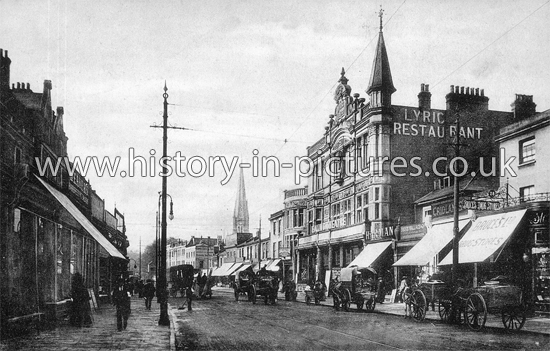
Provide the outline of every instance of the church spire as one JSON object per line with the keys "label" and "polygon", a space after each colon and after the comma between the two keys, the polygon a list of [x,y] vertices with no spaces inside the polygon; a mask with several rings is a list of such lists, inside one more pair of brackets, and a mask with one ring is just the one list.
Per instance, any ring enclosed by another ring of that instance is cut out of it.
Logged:
{"label": "church spire", "polygon": [[[371,106],[374,107],[391,105],[391,96],[396,90],[393,84],[393,82],[388,57],[385,44],[382,30],[383,28],[383,9],[380,9],[379,13],[380,21],[380,31],[371,73],[368,90],[366,90],[367,94],[371,95]],[[377,98],[374,104],[372,103],[373,93],[380,92],[381,100]]]}
{"label": "church spire", "polygon": [[243,172],[242,168],[240,169],[239,182],[238,189],[236,198],[233,219],[233,233],[249,233],[249,216],[248,207],[246,195]]}

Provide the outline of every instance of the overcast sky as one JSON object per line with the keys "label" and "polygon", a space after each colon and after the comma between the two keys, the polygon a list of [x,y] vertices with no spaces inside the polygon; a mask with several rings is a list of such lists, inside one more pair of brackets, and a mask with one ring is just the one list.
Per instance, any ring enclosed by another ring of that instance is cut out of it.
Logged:
{"label": "overcast sky", "polygon": [[[295,156],[306,155],[306,147],[321,137],[329,115],[334,112],[333,91],[343,66],[353,91],[365,96],[378,33],[379,20],[376,13],[382,3],[385,13],[384,34],[396,92],[393,96],[393,104],[416,106],[421,83],[430,84],[433,108],[445,108],[445,96],[451,84],[485,89],[490,109],[508,111],[516,93],[533,95],[539,112],[549,108],[550,56],[549,0],[517,1],[364,1],[190,1],[32,1],[0,0],[0,48],[10,51],[12,82],[28,82],[34,91],[41,92],[44,78],[53,82],[52,106],[64,106],[69,156],[122,157],[119,169],[127,171],[129,149],[149,160],[152,151],[162,155],[162,131],[149,126],[162,123],[164,80],[168,84],[170,125],[194,129],[169,131],[168,155],[180,151],[184,157],[238,156],[249,162],[256,148],[259,157],[275,155],[283,162],[292,162]],[[168,224],[168,235],[186,239],[192,236],[216,236],[232,231],[232,216],[239,172],[225,185],[219,184],[226,175],[218,165],[214,177],[180,177],[173,175],[168,180],[168,191],[173,197],[175,219]],[[155,216],[161,184],[161,177],[100,177],[89,171],[87,177],[110,211],[116,207],[125,214],[130,250],[137,250],[140,236],[144,245],[155,239]],[[282,190],[294,188],[293,170],[281,170],[281,177],[253,177],[251,169],[244,170],[252,230],[256,232],[261,217],[264,236],[269,231],[268,216],[282,208]]]}

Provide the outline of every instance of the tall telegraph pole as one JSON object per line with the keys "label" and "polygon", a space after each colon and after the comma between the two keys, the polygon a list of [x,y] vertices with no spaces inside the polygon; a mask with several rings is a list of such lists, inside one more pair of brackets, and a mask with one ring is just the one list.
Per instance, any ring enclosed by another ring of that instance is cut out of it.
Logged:
{"label": "tall telegraph pole", "polygon": [[[163,123],[162,127],[163,131],[163,158],[162,162],[164,167],[164,171],[162,175],[162,185],[161,200],[162,204],[161,211],[161,222],[160,247],[158,252],[157,287],[157,295],[160,306],[160,317],[158,323],[159,325],[168,326],[170,325],[168,314],[167,301],[166,259],[167,237],[166,205],[167,189],[167,179],[168,175],[167,162],[167,132],[168,128],[173,129],[177,129],[188,130],[188,128],[178,127],[168,127],[168,98],[166,82],[165,83],[163,98],[164,98]],[[160,128],[160,126],[153,125],[152,128]]]}

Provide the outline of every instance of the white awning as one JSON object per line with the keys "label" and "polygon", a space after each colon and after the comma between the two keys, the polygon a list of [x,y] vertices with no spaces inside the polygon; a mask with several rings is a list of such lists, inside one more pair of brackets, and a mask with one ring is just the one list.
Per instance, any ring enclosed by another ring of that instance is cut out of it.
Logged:
{"label": "white awning", "polygon": [[235,263],[233,262],[229,262],[231,263],[223,263],[222,265],[212,272],[212,276],[222,276],[226,275],[225,272],[231,268]]}
{"label": "white awning", "polygon": [[363,250],[347,267],[356,266],[359,268],[365,268],[370,266],[392,243],[391,241],[386,241],[384,242],[375,243],[371,244],[368,244]]}
{"label": "white awning", "polygon": [[234,272],[240,268],[243,264],[241,263],[236,263],[230,268],[226,271],[224,275],[228,276],[233,275],[234,275]]}
{"label": "white awning", "polygon": [[251,267],[251,264],[244,264],[244,265],[240,267],[232,273],[234,274],[232,275],[236,275],[237,272],[240,272],[245,270]]}
{"label": "white awning", "polygon": [[110,256],[120,258],[126,260],[126,257],[109,242],[107,238],[103,236],[87,218],[80,211],[70,200],[68,197],[35,175],[35,176],[44,186],[58,201],[80,224],[108,253]]}
{"label": "white awning", "polygon": [[[522,219],[527,210],[525,209],[516,211],[486,216],[478,218],[462,238],[459,243],[459,263],[466,263],[483,262],[505,245]],[[439,263],[442,265],[448,265],[452,264],[452,251]]]}
{"label": "white awning", "polygon": [[281,260],[282,259],[274,259],[274,260],[270,262],[270,264],[265,268],[268,270],[274,271],[278,271],[279,269],[278,265]]}
{"label": "white awning", "polygon": [[253,269],[255,271],[261,270],[260,269],[268,266],[271,262],[271,260],[262,260],[259,265],[258,263],[254,264]]}
{"label": "white awning", "polygon": [[[392,265],[394,266],[422,266],[426,265],[453,239],[453,232],[454,222],[449,222],[444,224],[434,225],[430,228],[429,227],[425,236],[401,258],[397,262]],[[463,230],[468,223],[470,219],[464,219],[459,222],[459,231]]]}

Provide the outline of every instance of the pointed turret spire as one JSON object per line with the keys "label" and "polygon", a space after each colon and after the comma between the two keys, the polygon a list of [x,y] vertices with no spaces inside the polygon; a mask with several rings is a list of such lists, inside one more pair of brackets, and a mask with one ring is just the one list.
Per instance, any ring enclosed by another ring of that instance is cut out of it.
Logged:
{"label": "pointed turret spire", "polygon": [[[383,10],[381,9],[379,13],[380,21],[380,31],[376,51],[374,59],[368,89],[365,91],[369,94],[374,91],[378,91],[383,92],[386,98],[391,96],[396,90],[393,84],[393,82],[389,62],[386,49],[382,30],[383,26],[382,17],[383,19]],[[390,103],[390,100],[383,98],[382,105],[385,101]]]}
{"label": "pointed turret spire", "polygon": [[239,183],[235,205],[233,219],[233,233],[249,233],[249,216],[248,207],[246,195],[243,172],[242,168],[240,168]]}

